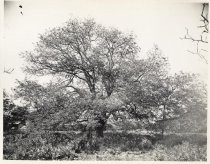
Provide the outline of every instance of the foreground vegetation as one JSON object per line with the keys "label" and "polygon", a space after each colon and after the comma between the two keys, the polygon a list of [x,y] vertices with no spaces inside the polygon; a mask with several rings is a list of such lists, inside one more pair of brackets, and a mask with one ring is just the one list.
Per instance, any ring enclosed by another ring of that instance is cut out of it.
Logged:
{"label": "foreground vegetation", "polygon": [[72,139],[75,137],[79,137],[81,134],[71,133],[66,133],[52,133],[34,134],[26,135],[28,134],[5,135],[4,138],[4,159],[19,160],[150,160],[148,161],[154,160],[181,161],[206,161],[207,141],[206,134],[172,134],[164,136],[164,138],[157,134],[152,136],[150,135],[143,135],[135,133],[117,132],[109,132],[105,133],[104,141],[99,150],[91,154],[85,153],[87,152],[75,153],[73,149],[75,141]]}

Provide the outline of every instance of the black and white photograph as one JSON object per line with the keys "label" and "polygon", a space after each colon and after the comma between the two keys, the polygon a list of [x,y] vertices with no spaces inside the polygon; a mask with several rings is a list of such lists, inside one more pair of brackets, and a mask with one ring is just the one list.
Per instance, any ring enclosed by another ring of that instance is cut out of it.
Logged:
{"label": "black and white photograph", "polygon": [[208,55],[209,5],[208,1],[187,1],[181,0],[161,1],[149,0],[60,0],[3,0],[3,23],[1,61],[2,74],[1,78],[2,100],[2,139],[3,146],[2,157],[5,162],[10,160],[43,161],[132,161],[191,161],[195,162],[203,161],[207,163],[207,147],[208,65],[209,59]]}

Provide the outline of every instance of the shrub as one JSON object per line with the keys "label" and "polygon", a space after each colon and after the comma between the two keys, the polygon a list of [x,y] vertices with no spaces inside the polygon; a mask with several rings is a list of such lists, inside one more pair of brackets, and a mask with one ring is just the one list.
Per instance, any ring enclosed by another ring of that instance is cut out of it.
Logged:
{"label": "shrub", "polygon": [[[3,147],[4,159],[29,160],[37,160],[37,159],[41,160],[45,159],[46,160],[58,160],[66,158],[68,159],[72,159],[76,158],[76,155],[75,155],[70,151],[72,146],[70,140],[65,141],[65,137],[58,140],[59,137],[56,137],[56,135],[47,133],[45,134],[32,134],[28,135],[22,134],[17,134],[14,136],[10,135],[4,136],[4,145]],[[59,142],[59,141],[61,142],[56,144],[53,142]]]}
{"label": "shrub", "polygon": [[178,134],[180,135],[176,134],[169,134],[171,135],[167,135],[162,139],[157,141],[158,144],[161,144],[169,148],[169,147],[173,147],[173,146],[182,144],[183,141],[189,142],[191,144],[196,144],[200,146],[206,145],[207,143],[207,138],[206,134],[202,135],[204,134]]}
{"label": "shrub", "polygon": [[110,133],[106,133],[104,140],[104,145],[109,148],[120,148],[120,150],[124,152],[127,151],[132,151],[147,150],[152,148],[153,142],[153,138],[151,138],[151,137],[138,134],[133,133],[119,132],[113,133],[114,132]]}
{"label": "shrub", "polygon": [[153,148],[152,142],[148,139],[147,138],[143,138],[141,144],[143,149],[148,150]]}
{"label": "shrub", "polygon": [[157,142],[157,143],[165,146],[169,148],[170,147],[172,147],[176,145],[182,144],[182,143],[184,139],[184,137],[173,134],[171,135],[164,136],[164,138],[158,141]]}
{"label": "shrub", "polygon": [[174,147],[167,148],[166,146],[158,144],[156,145],[154,150],[151,152],[150,153],[150,161],[152,157],[153,159],[154,160],[158,160],[163,161],[161,160],[172,161],[206,161],[207,159],[207,145],[201,146],[191,144],[188,142],[183,142],[182,144],[174,146]]}
{"label": "shrub", "polygon": [[57,160],[66,159],[73,160],[79,157],[72,152],[70,150],[71,145],[54,147],[51,145],[42,145],[44,146],[34,147],[36,146],[29,148],[20,146],[11,154],[4,154],[4,159],[21,160]]}

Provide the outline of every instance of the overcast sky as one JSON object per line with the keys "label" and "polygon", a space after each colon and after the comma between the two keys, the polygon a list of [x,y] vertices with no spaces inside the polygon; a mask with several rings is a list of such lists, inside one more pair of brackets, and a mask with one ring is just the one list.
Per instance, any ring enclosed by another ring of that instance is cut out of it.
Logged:
{"label": "overcast sky", "polygon": [[[171,65],[171,72],[176,72],[180,71],[197,73],[201,74],[202,79],[207,80],[207,65],[202,62],[200,58],[187,52],[187,50],[191,50],[195,48],[191,41],[181,40],[180,39],[185,33],[185,27],[187,27],[194,36],[198,35],[197,25],[200,25],[200,14],[202,7],[201,3],[143,3],[142,1],[116,0],[113,1],[109,0],[70,0],[48,1],[47,0],[39,1],[33,0],[35,1],[5,1],[4,10],[4,54],[3,67],[8,68],[14,68],[13,74],[4,74],[4,86],[8,91],[11,86],[14,86],[15,79],[24,79],[25,75],[22,73],[21,68],[24,65],[23,60],[19,55],[23,51],[32,49],[35,42],[38,41],[38,34],[43,32],[47,29],[57,26],[63,25],[69,18],[94,18],[95,21],[105,26],[115,27],[124,32],[128,32],[132,31],[137,37],[137,40],[141,49],[140,55],[144,55],[149,50],[156,44],[159,46],[165,56],[167,56]],[[18,7],[22,4],[22,8]]]}

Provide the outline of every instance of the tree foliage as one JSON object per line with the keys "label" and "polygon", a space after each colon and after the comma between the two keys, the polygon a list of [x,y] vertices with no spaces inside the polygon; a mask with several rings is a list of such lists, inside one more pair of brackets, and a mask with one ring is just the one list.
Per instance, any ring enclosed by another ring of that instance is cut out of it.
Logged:
{"label": "tree foliage", "polygon": [[70,20],[62,27],[55,28],[40,36],[40,40],[37,44],[33,52],[26,52],[24,55],[30,66],[26,67],[26,71],[30,73],[40,74],[44,75],[48,74],[52,74],[64,76],[68,79],[70,83],[75,79],[83,81],[86,85],[93,96],[94,99],[98,90],[97,83],[102,83],[108,96],[110,96],[115,87],[115,81],[118,75],[118,69],[122,62],[126,60],[132,59],[134,55],[138,52],[139,48],[135,42],[135,37],[131,34],[124,34],[116,29],[108,29],[96,24],[93,20],[89,19],[82,22],[75,20]]}

